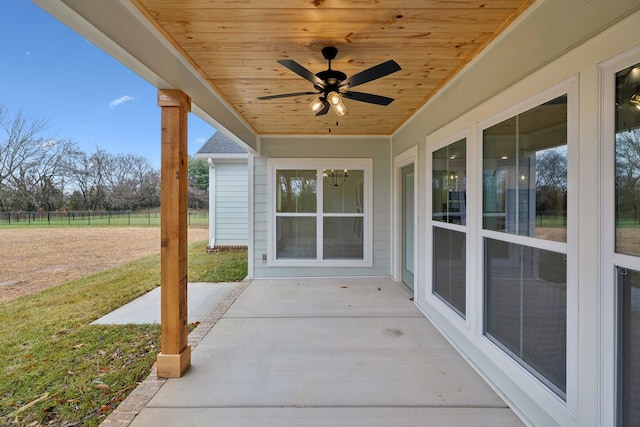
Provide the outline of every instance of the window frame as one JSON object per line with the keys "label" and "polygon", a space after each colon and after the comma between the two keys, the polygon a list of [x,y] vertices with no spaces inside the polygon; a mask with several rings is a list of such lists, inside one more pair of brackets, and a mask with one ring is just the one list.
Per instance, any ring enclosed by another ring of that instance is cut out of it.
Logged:
{"label": "window frame", "polygon": [[615,136],[615,98],[616,92],[615,77],[618,72],[640,62],[640,47],[636,47],[608,61],[601,63],[599,69],[601,99],[600,104],[602,121],[600,137],[601,144],[600,159],[601,180],[600,195],[602,200],[600,214],[600,238],[602,245],[599,280],[600,285],[597,290],[599,303],[598,321],[598,358],[599,362],[598,397],[602,403],[601,420],[602,425],[620,425],[620,417],[621,406],[619,391],[620,354],[619,325],[621,296],[620,287],[617,281],[617,267],[640,271],[640,257],[616,252],[615,243],[616,228],[615,183],[615,149],[616,145]]}
{"label": "window frame", "polygon": [[487,238],[565,254],[567,259],[566,356],[566,381],[564,398],[546,385],[533,373],[502,349],[485,332],[485,283],[482,279],[476,302],[481,308],[477,318],[479,322],[477,331],[486,350],[513,377],[523,378],[532,386],[551,399],[560,407],[566,408],[575,415],[578,410],[578,275],[578,244],[579,156],[578,123],[579,107],[578,76],[572,76],[519,103],[514,105],[491,117],[479,122],[476,127],[477,153],[475,160],[475,179],[482,183],[483,171],[483,134],[486,129],[556,98],[567,94],[567,157],[568,161],[567,182],[568,193],[567,204],[567,242],[560,242],[484,229],[482,220],[483,214],[483,190],[481,183],[477,191],[478,200],[472,213],[479,221],[475,230],[475,241],[474,246],[479,277],[484,277],[484,239]]}
{"label": "window frame", "polygon": [[[461,325],[466,329],[470,329],[470,323],[474,312],[472,308],[471,289],[473,264],[471,263],[470,222],[474,221],[470,218],[473,213],[473,192],[477,189],[472,184],[472,154],[469,129],[463,131],[455,134],[429,147],[426,154],[427,159],[427,191],[426,195],[427,207],[427,220],[426,235],[428,244],[425,248],[426,262],[430,267],[426,270],[431,273],[426,275],[427,292],[425,296],[428,303],[436,307],[449,319]],[[465,166],[466,180],[465,191],[466,219],[464,225],[442,221],[433,220],[433,154],[437,151],[464,139],[465,141],[465,150],[466,162]],[[441,229],[463,233],[465,237],[466,248],[465,253],[466,270],[465,275],[465,313],[461,312],[443,298],[434,292],[433,269],[433,242],[434,238],[433,227],[437,227]]]}
{"label": "window frame", "polygon": [[[268,237],[267,266],[272,267],[372,267],[373,207],[373,158],[319,158],[315,159],[293,158],[269,158],[267,164],[267,181]],[[351,213],[326,213],[322,210],[324,206],[323,191],[325,184],[321,174],[323,169],[344,169],[363,170],[364,185],[363,200],[364,211],[363,215]],[[276,213],[276,170],[293,170],[297,169],[305,170],[315,169],[318,177],[316,198],[317,208],[316,213]],[[363,217],[363,259],[323,259],[323,219],[334,217]],[[316,216],[316,259],[288,258],[277,259],[276,220],[278,216],[290,217],[309,216]]]}

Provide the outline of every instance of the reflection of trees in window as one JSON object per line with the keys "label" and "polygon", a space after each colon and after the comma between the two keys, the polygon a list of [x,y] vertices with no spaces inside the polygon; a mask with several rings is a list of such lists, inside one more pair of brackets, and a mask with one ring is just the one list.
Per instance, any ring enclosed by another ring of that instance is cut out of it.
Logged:
{"label": "reflection of trees in window", "polygon": [[558,147],[537,152],[535,157],[536,167],[536,212],[549,215],[554,214],[559,217],[564,217],[565,213],[567,188],[567,156],[566,147]]}
{"label": "reflection of trees in window", "polygon": [[279,193],[278,204],[278,212],[316,212],[316,170],[306,171],[284,170],[278,172]]}
{"label": "reflection of trees in window", "polygon": [[640,130],[635,129],[624,132],[621,132],[616,135],[616,178],[615,182],[616,188],[616,201],[617,219],[622,221],[629,220],[638,221],[638,202],[640,198]]}

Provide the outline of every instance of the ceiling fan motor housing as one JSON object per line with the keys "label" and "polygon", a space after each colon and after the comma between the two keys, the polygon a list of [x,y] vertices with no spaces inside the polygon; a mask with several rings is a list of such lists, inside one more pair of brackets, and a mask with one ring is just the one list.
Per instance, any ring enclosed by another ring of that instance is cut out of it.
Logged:
{"label": "ceiling fan motor housing", "polygon": [[336,70],[330,69],[316,73],[316,76],[322,80],[327,84],[326,88],[320,88],[319,90],[331,91],[333,90],[337,91],[339,83],[343,81],[347,78],[346,74],[340,71]]}

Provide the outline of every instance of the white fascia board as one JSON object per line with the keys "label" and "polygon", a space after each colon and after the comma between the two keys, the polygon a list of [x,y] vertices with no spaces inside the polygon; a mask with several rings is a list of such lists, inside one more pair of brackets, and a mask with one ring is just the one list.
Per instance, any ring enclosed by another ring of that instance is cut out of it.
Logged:
{"label": "white fascia board", "polygon": [[251,152],[257,152],[258,136],[254,131],[201,77],[128,0],[109,1],[99,0],[33,0],[37,5],[83,36],[154,86],[160,89],[180,89],[190,96],[192,101],[192,112],[217,129],[222,130],[233,140]]}

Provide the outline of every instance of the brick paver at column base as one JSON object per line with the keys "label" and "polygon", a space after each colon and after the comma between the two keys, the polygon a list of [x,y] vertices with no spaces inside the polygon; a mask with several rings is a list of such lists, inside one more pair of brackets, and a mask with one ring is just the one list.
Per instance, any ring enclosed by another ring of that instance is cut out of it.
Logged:
{"label": "brick paver at column base", "polygon": [[[166,382],[167,378],[157,378],[155,364],[149,376],[135,388],[128,397],[101,423],[100,427],[121,427],[128,426]],[[230,291],[224,299],[219,303],[213,309],[188,336],[188,342],[191,346],[193,350],[209,332],[240,295],[244,292],[251,282],[247,280],[239,283],[237,287]]]}

